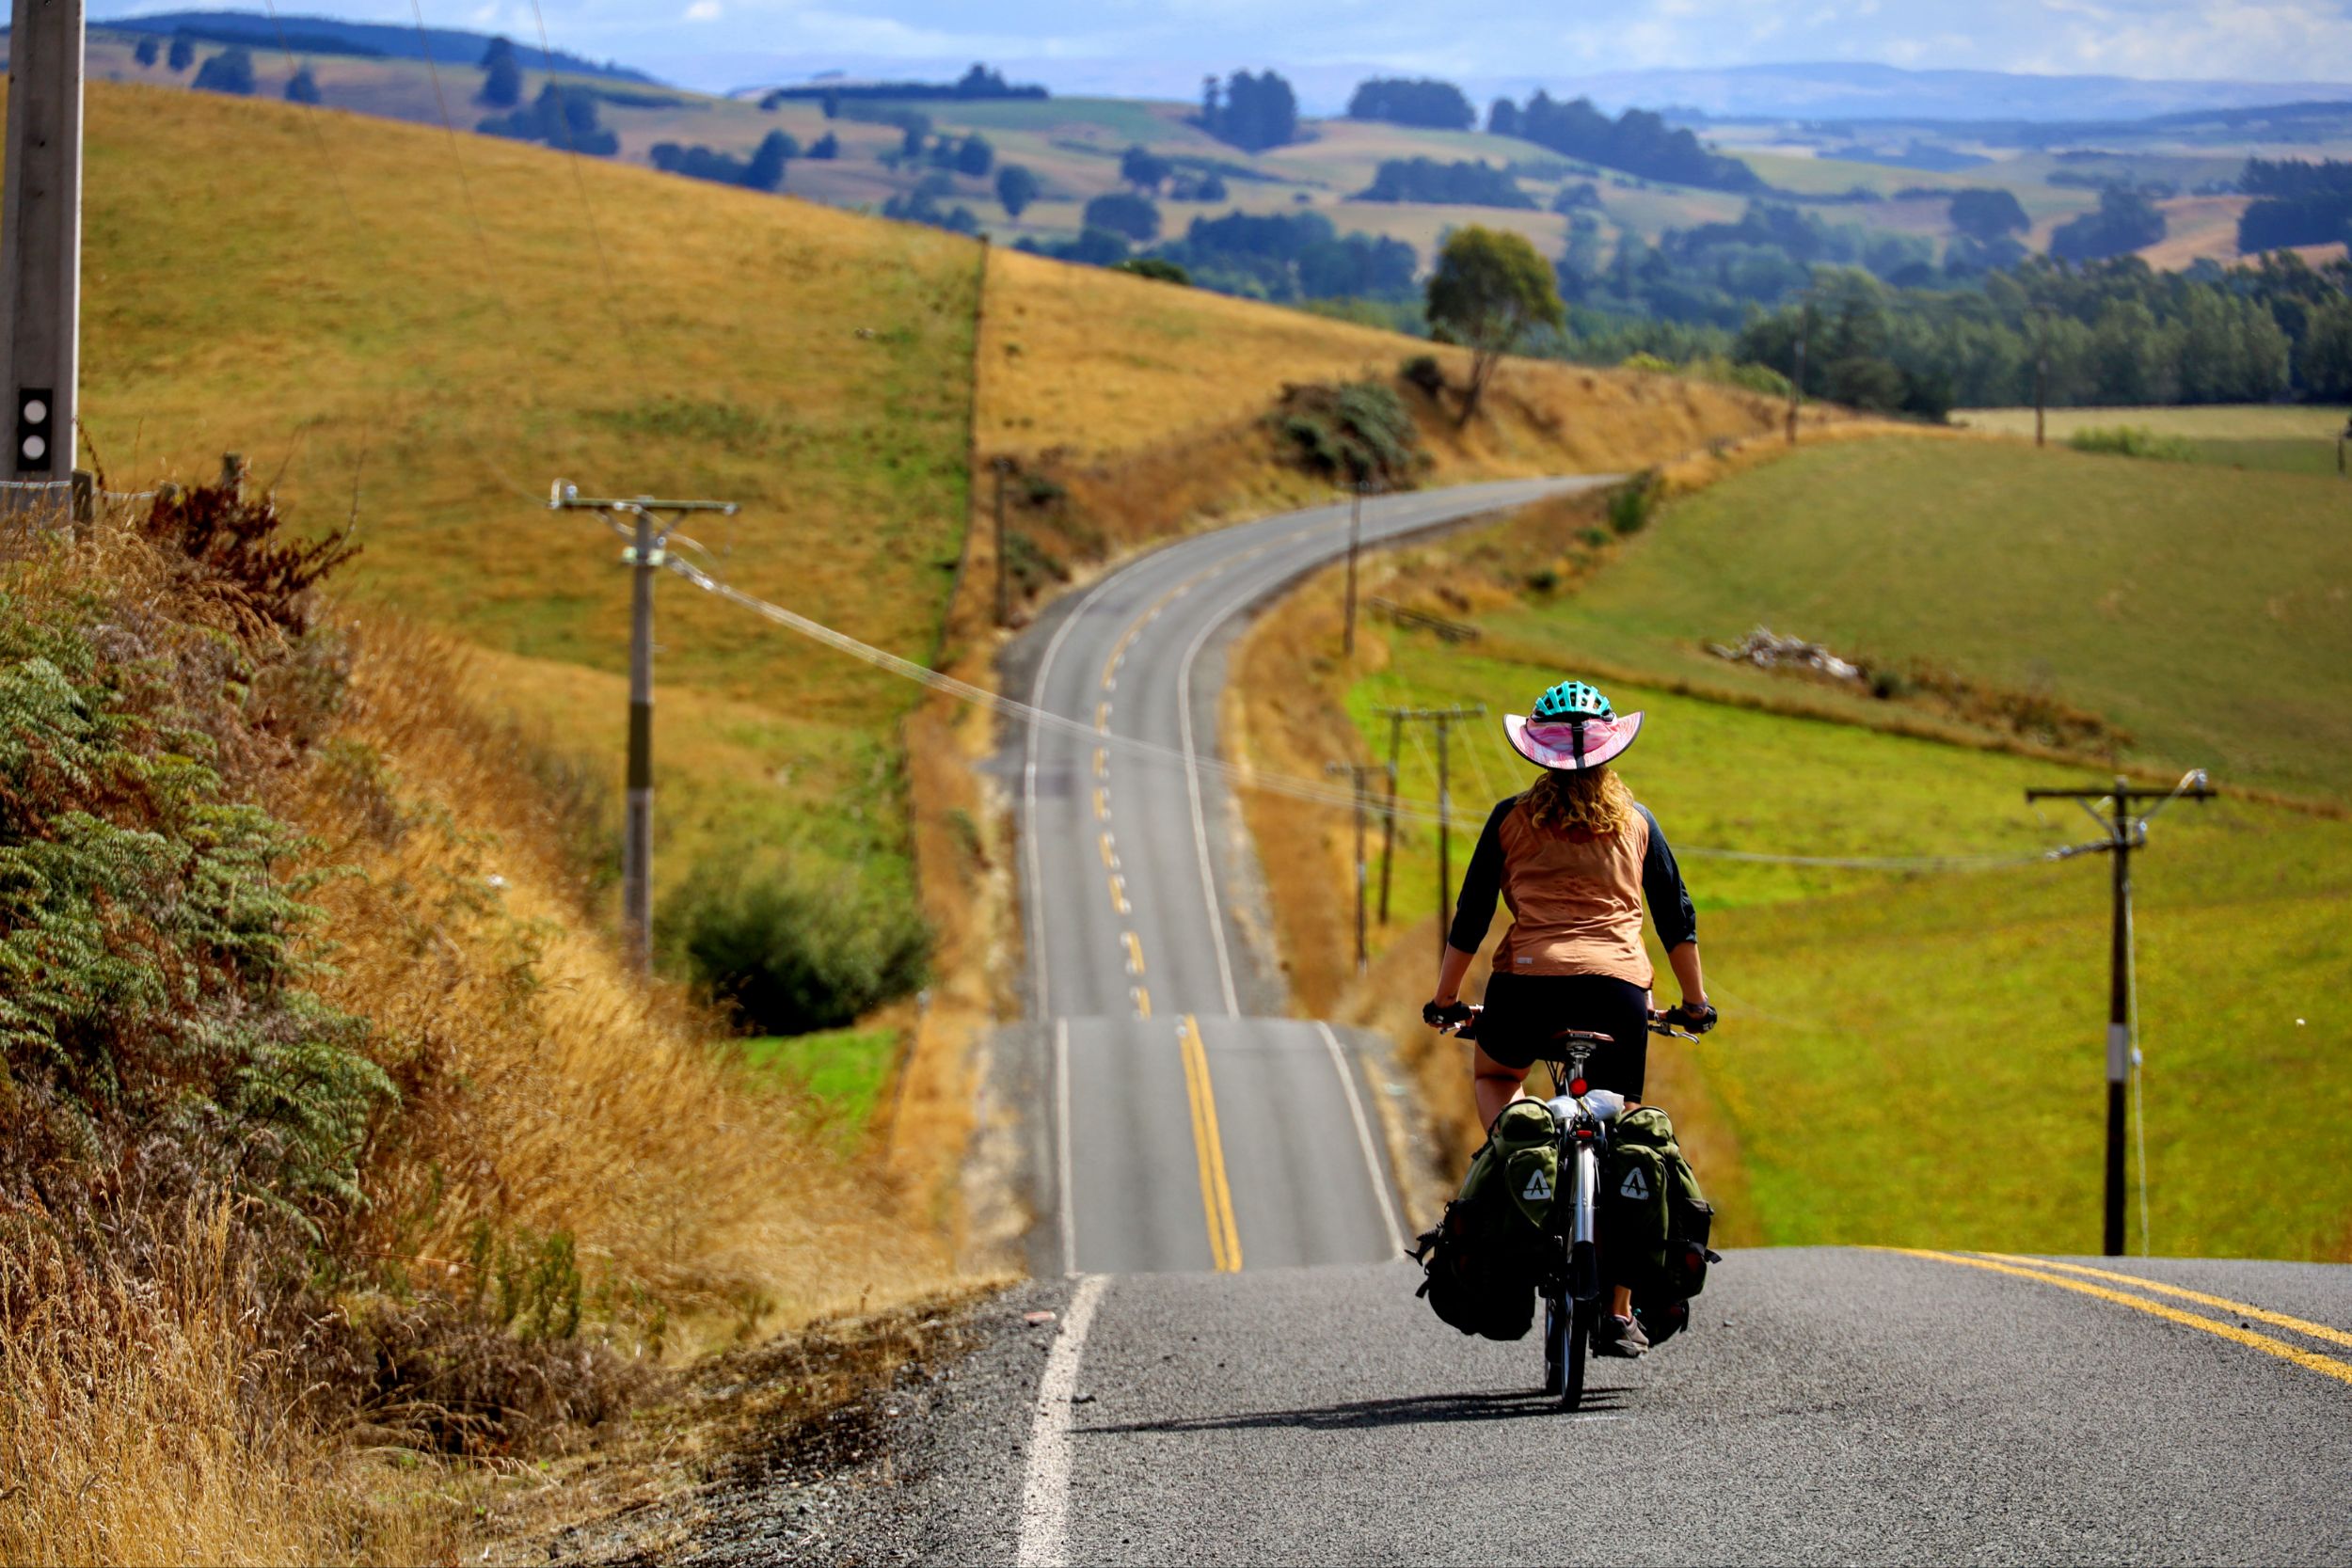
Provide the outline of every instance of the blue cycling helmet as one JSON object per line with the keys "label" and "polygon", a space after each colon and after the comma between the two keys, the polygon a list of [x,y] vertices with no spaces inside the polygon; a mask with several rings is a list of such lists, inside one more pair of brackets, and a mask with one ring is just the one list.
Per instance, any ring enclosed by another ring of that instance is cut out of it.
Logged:
{"label": "blue cycling helmet", "polygon": [[1529,717],[1537,722],[1554,722],[1578,719],[1609,721],[1615,719],[1614,711],[1608,698],[1593,686],[1579,680],[1570,680],[1551,686],[1539,697]]}

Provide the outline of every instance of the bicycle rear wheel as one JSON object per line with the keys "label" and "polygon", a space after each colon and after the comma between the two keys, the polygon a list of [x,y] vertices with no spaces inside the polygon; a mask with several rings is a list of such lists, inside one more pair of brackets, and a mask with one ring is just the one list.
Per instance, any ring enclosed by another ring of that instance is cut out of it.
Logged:
{"label": "bicycle rear wheel", "polygon": [[1543,1298],[1544,1317],[1545,1394],[1556,1398],[1563,1397],[1567,1386],[1568,1342],[1572,1336],[1573,1310],[1568,1303],[1547,1294]]}
{"label": "bicycle rear wheel", "polygon": [[1588,1347],[1595,1315],[1594,1303],[1570,1304],[1563,1315],[1567,1320],[1562,1378],[1557,1392],[1563,1411],[1574,1411],[1580,1407],[1584,1388]]}

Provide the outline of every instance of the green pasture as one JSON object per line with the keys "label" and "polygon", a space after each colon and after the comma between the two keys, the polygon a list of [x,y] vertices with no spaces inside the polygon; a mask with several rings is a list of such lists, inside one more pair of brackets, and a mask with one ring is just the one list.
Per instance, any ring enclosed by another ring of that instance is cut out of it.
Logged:
{"label": "green pasture", "polygon": [[[2344,428],[2352,410],[2338,406],[2301,404],[2217,404],[2188,406],[2052,408],[2046,411],[2047,432],[2052,440],[2062,440],[2079,429],[2137,426],[2164,435],[2201,440],[2265,441],[2306,439],[2328,442],[2332,463],[2332,441]],[[2008,435],[2031,436],[2034,426],[2034,410],[2028,406],[1958,410],[1951,417],[1956,424]]]}
{"label": "green pasture", "polygon": [[1728,480],[1667,508],[1597,582],[1558,603],[1523,605],[1486,620],[1518,647],[1587,651],[1604,668],[1829,705],[1862,721],[1902,715],[1902,705],[1723,662],[1703,650],[1759,624],[1825,643],[1847,657],[1902,670],[1918,660],[2003,692],[2055,700],[2097,713],[2133,737],[2124,760],[2154,768],[2207,767],[2218,781],[2341,800],[2352,797],[2352,536],[2340,481],[2326,477],[2074,453],[2062,448],[1917,438],[1828,444]]}
{"label": "green pasture", "polygon": [[[1604,682],[1617,705],[1649,716],[1622,773],[1661,821],[1699,905],[1708,979],[1725,1023],[1698,1049],[1712,1100],[1737,1134],[1763,1237],[1773,1243],[1873,1243],[2083,1253],[2098,1245],[2108,883],[2103,857],[2050,863],[2029,857],[2090,835],[2080,816],[2025,803],[2024,787],[2068,778],[2046,764]],[[2352,1041],[2352,1009],[2337,992],[2352,963],[2352,828],[2277,808],[2228,802],[2166,812],[2137,868],[2152,1245],[2160,1252],[2345,1259],[2352,1254],[2352,1074],[2339,1066]],[[1543,685],[1579,669],[1567,647],[1555,666],[1477,657],[1424,637],[1398,637],[1393,666],[1349,693],[1367,750],[1385,755],[1384,705],[1466,702],[1520,710]],[[1531,776],[1483,724],[1458,731],[1451,767],[1461,816],[1451,861],[1457,879],[1487,802]],[[1409,823],[1400,831],[1392,923],[1377,942],[1426,942],[1436,873],[1433,832]],[[1720,850],[1791,855],[2003,857],[2009,863],[1964,870],[1864,870],[1762,864],[1722,858]],[[2274,1148],[2296,1150],[2290,1177],[2277,1161],[2231,1160],[2212,1140],[2235,1104],[2260,1105]],[[1401,762],[1403,797],[1434,798],[1434,753],[1407,738]]]}
{"label": "green pasture", "polygon": [[744,1062],[755,1070],[771,1075],[815,1101],[821,1121],[845,1147],[853,1145],[870,1125],[900,1048],[900,1032],[892,1026],[845,1028],[793,1037],[756,1037],[739,1042]]}

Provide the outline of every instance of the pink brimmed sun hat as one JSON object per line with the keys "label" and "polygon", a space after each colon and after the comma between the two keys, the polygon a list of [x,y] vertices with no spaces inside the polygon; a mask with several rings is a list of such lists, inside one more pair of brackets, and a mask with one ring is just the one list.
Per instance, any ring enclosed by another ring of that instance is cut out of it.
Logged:
{"label": "pink brimmed sun hat", "polygon": [[1641,730],[1644,713],[1617,716],[1608,699],[1595,688],[1579,680],[1555,684],[1541,695],[1529,717],[1507,713],[1503,722],[1510,744],[1531,762],[1550,770],[1580,771],[1609,764],[1629,748]]}

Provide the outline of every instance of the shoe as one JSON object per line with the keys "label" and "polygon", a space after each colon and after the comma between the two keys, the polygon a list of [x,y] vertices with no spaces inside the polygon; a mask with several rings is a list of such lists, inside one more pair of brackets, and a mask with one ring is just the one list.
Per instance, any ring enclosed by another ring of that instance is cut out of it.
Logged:
{"label": "shoe", "polygon": [[1593,1352],[1597,1355],[1637,1359],[1649,1350],[1650,1342],[1638,1323],[1629,1317],[1618,1317],[1603,1313],[1594,1325],[1591,1343]]}

